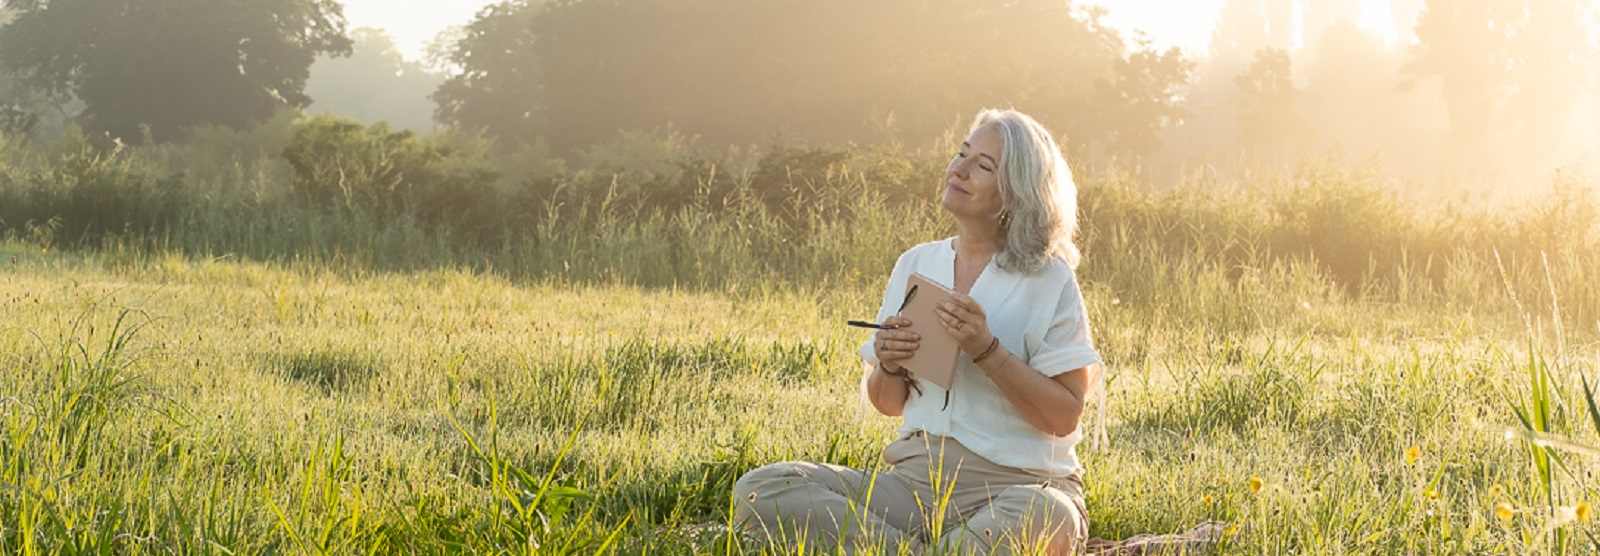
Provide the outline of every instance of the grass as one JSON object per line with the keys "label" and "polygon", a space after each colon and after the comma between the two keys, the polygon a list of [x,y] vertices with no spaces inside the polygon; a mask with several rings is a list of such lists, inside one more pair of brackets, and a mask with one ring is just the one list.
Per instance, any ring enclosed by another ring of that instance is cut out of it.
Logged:
{"label": "grass", "polygon": [[[0,144],[0,494],[0,553],[273,553],[794,554],[729,532],[731,483],[751,467],[795,458],[872,468],[896,426],[859,399],[856,348],[865,336],[841,322],[873,313],[893,257],[909,245],[950,234],[949,223],[916,189],[943,156],[865,148],[811,153],[846,162],[750,173],[706,157],[673,163],[666,174],[578,169],[478,193],[493,217],[452,224],[351,206],[314,206],[288,195],[281,151],[292,121],[278,131],[224,132],[205,141],[102,153],[68,141],[50,148],[13,141]],[[1591,191],[1569,176],[1525,204],[1476,205],[1403,199],[1367,171],[1313,163],[1282,177],[1227,187],[1202,180],[1160,191],[1114,172],[1082,181],[1082,283],[1110,380],[1105,446],[1083,445],[1092,535],[1108,538],[1180,531],[1206,520],[1225,520],[1236,530],[1220,553],[1536,553],[1600,550],[1584,508],[1599,501],[1592,476],[1600,443],[1595,367],[1600,358],[1600,225]]]}
{"label": "grass", "polygon": [[[112,254],[46,252],[12,242],[1,251],[0,304],[8,325],[0,334],[0,551],[15,553],[375,553],[726,554],[788,553],[727,533],[731,484],[742,472],[764,463],[801,458],[871,467],[896,426],[858,401],[853,351],[862,335],[838,323],[871,312],[877,286],[866,280],[814,291],[780,284],[719,291],[507,279],[469,269],[357,274],[335,268],[150,254],[132,265]],[[1169,310],[1094,280],[1085,283],[1100,346],[1112,369],[1105,448],[1084,447],[1092,535],[1109,538],[1180,530],[1212,518],[1243,530],[1218,548],[1221,553],[1542,552],[1591,548],[1592,522],[1563,522],[1563,508],[1593,502],[1593,454],[1525,441],[1525,428],[1579,446],[1600,445],[1584,396],[1596,362],[1595,333],[1569,332],[1557,343],[1548,320],[1523,312],[1351,298],[1326,289],[1292,264],[1253,270],[1266,278],[1229,282],[1193,262],[1176,261],[1171,279],[1188,279],[1197,297]],[[1514,508],[1511,520],[1496,517],[1497,503]],[[1104,264],[1127,264],[1137,250]]]}

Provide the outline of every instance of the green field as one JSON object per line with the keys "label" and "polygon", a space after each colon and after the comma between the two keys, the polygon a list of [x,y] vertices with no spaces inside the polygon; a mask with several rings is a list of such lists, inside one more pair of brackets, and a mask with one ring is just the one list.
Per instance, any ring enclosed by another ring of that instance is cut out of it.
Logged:
{"label": "green field", "polygon": [[[854,348],[864,337],[841,322],[873,312],[880,285],[867,275],[816,286],[645,287],[621,283],[512,279],[470,269],[391,272],[153,253],[131,258],[91,252],[61,253],[14,241],[0,250],[0,551],[11,553],[427,553],[790,554],[727,532],[731,481],[751,466],[798,458],[872,467],[896,424],[859,402]],[[1597,329],[1500,290],[1474,306],[1447,300],[1408,303],[1344,294],[1287,264],[1274,264],[1228,280],[1194,268],[1174,274],[1194,288],[1153,302],[1140,302],[1107,267],[1128,257],[1089,253],[1083,272],[1098,343],[1111,368],[1105,419],[1109,445],[1083,447],[1092,535],[1108,538],[1179,531],[1212,518],[1239,526],[1219,553],[1533,553],[1594,548],[1592,522],[1561,523],[1582,503],[1600,503],[1591,489],[1597,441],[1579,377],[1594,377]],[[1514,406],[1528,408],[1531,427],[1569,437],[1578,445],[1551,452],[1529,444]],[[1594,269],[1550,273],[1593,279]]]}
{"label": "green field", "polygon": [[[871,467],[896,426],[859,399],[856,348],[865,336],[842,322],[872,315],[896,254],[952,230],[924,187],[945,163],[939,152],[771,148],[743,167],[715,152],[620,172],[600,166],[471,183],[444,176],[398,200],[339,193],[284,166],[275,137],[330,122],[285,122],[250,132],[217,132],[189,143],[104,152],[65,139],[59,146],[0,143],[0,553],[284,553],[793,554],[728,531],[731,482],[751,467],[795,458]],[[1405,195],[1376,172],[1312,161],[1287,172],[1221,183],[1202,174],[1173,185],[1108,171],[1080,179],[1082,283],[1097,344],[1109,368],[1108,403],[1089,412],[1110,443],[1082,446],[1092,535],[1104,538],[1182,531],[1210,519],[1237,526],[1220,553],[1537,553],[1597,550],[1590,520],[1600,421],[1585,392],[1600,352],[1600,214],[1589,183],[1570,177],[1504,200]],[[503,163],[445,148],[457,158],[417,160],[418,167],[468,168]],[[376,171],[328,152],[326,163],[352,177]]]}

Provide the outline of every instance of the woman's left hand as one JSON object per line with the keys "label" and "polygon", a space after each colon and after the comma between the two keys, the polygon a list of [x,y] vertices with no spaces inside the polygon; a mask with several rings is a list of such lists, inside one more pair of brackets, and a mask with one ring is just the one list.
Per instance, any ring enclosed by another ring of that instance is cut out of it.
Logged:
{"label": "woman's left hand", "polygon": [[988,348],[993,338],[986,321],[986,315],[981,305],[974,299],[969,296],[957,293],[949,299],[938,304],[935,309],[945,330],[955,339],[960,347],[969,354],[976,354]]}

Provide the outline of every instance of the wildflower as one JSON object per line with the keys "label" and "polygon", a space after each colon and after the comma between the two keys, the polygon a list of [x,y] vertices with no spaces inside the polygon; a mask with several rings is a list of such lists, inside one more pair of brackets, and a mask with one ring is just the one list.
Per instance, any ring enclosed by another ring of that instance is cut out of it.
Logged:
{"label": "wildflower", "polygon": [[1579,502],[1575,508],[1575,516],[1579,521],[1588,522],[1593,518],[1593,511],[1590,505],[1586,502]]}
{"label": "wildflower", "polygon": [[1576,508],[1572,506],[1560,506],[1555,508],[1555,513],[1554,520],[1551,526],[1559,526],[1571,523],[1578,520]]}
{"label": "wildflower", "polygon": [[1427,489],[1424,494],[1428,498],[1431,500],[1435,500],[1439,497],[1439,493],[1435,490],[1431,489]]}
{"label": "wildflower", "polygon": [[1493,484],[1490,489],[1488,495],[1492,499],[1498,499],[1504,495],[1504,488],[1499,484]]}
{"label": "wildflower", "polygon": [[1415,446],[1410,446],[1405,451],[1405,460],[1408,465],[1415,465],[1420,458],[1421,454],[1419,449]]}
{"label": "wildflower", "polygon": [[1207,505],[1213,504],[1213,498],[1208,494],[1202,497],[1202,502]]}
{"label": "wildflower", "polygon": [[1252,476],[1249,480],[1249,486],[1252,493],[1259,493],[1263,486],[1263,480],[1258,476]]}
{"label": "wildflower", "polygon": [[1507,521],[1511,520],[1514,514],[1512,506],[1508,503],[1504,502],[1500,502],[1495,505],[1494,512],[1496,517],[1503,521]]}

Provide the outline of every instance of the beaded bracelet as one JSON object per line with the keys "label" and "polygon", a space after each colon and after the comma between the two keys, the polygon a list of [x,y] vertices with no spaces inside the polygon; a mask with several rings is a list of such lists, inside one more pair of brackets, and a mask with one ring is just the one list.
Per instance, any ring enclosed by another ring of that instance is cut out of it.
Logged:
{"label": "beaded bracelet", "polygon": [[988,347],[979,355],[971,360],[975,364],[980,362],[992,354],[998,346],[998,337],[992,337],[992,340]]}

